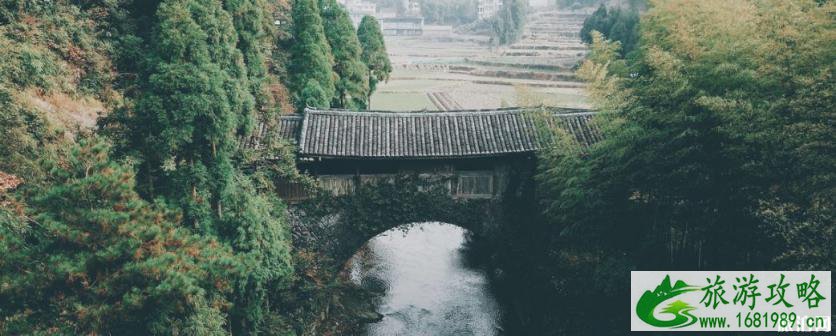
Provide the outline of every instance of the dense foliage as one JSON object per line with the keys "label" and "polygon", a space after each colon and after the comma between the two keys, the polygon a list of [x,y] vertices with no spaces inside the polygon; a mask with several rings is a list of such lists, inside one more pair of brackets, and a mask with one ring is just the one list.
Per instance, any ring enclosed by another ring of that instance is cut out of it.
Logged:
{"label": "dense foliage", "polygon": [[295,0],[292,12],[293,28],[292,39],[287,43],[290,49],[287,65],[291,92],[293,92],[296,109],[300,111],[306,107],[362,109],[368,106],[369,97],[375,90],[378,81],[388,79],[391,68],[379,24],[371,25],[368,20],[373,18],[364,18],[356,32],[350,17],[345,8],[334,0]]}
{"label": "dense foliage", "polygon": [[[255,149],[245,146],[256,129],[274,127],[279,113],[306,106],[363,108],[379,82],[387,80],[392,70],[378,22],[367,16],[355,33],[344,10],[332,0],[262,0],[38,1],[10,0],[0,5],[0,262],[0,334],[129,335],[323,334],[330,313],[346,308],[338,299],[344,287],[324,256],[305,246],[291,246],[286,206],[271,194],[279,177],[305,180],[294,168],[293,148],[272,139]],[[588,81],[605,140],[585,150],[557,130],[555,145],[541,153],[537,170],[526,162],[515,163],[501,223],[478,232],[503,272],[494,272],[498,280],[517,278],[514,296],[521,317],[519,334],[623,334],[627,327],[623,306],[608,303],[626,300],[628,270],[663,269],[834,269],[836,256],[834,237],[834,103],[832,14],[836,5],[831,1],[656,0],[643,17],[602,7],[588,20],[588,40],[594,48],[578,73]],[[483,217],[485,203],[455,204],[441,191],[407,181],[360,188],[356,195],[331,200],[344,211],[347,229],[327,238],[357,234],[352,247],[396,223],[437,218],[465,223]],[[523,1],[514,0],[493,20],[496,43],[510,43],[520,36],[525,16]],[[251,167],[266,155],[277,160]],[[99,129],[92,128],[100,113]]]}
{"label": "dense foliage", "polygon": [[[0,7],[0,53],[5,57],[0,72],[0,198],[0,249],[7,257],[0,264],[0,334],[169,334],[173,335],[256,334],[290,335],[329,329],[321,314],[341,292],[323,290],[322,275],[316,256],[292,250],[285,207],[273,193],[277,178],[306,179],[295,170],[292,148],[271,138],[252,149],[245,146],[256,128],[270,132],[279,113],[291,112],[287,104],[307,92],[295,90],[292,80],[318,73],[319,68],[294,67],[294,41],[307,40],[309,32],[319,33],[319,43],[327,49],[322,19],[333,21],[340,53],[333,69],[329,58],[320,78],[347,80],[327,90],[322,107],[341,104],[330,99],[339,95],[352,103],[365,102],[368,93],[359,40],[343,10],[323,13],[303,9],[317,2],[295,1],[292,5],[280,0],[170,0],[137,2],[129,1],[42,2],[10,1]],[[249,168],[266,155],[277,159],[254,169]],[[99,113],[103,114],[97,132],[108,137],[90,135]]]}
{"label": "dense foliage", "polygon": [[337,77],[335,84],[336,94],[331,105],[338,108],[365,109],[366,99],[369,93],[368,72],[366,65],[362,60],[362,48],[350,17],[346,9],[333,0],[321,0],[323,21],[327,22],[324,28],[326,37],[331,48],[334,59],[334,65],[333,70]]}
{"label": "dense foliage", "polygon": [[39,150],[56,142],[61,142],[75,132],[78,124],[90,126],[95,123],[96,113],[106,104],[116,103],[119,99],[110,86],[113,75],[111,71],[112,64],[108,56],[109,43],[97,37],[97,14],[49,2],[5,1],[0,8],[0,105],[0,170],[26,177],[27,181],[34,182]]}
{"label": "dense foliage", "polygon": [[[140,189],[149,197],[164,196],[180,204],[189,222],[207,232],[215,231],[210,217],[213,212],[221,213],[220,192],[228,188],[231,181],[232,162],[237,146],[236,135],[248,133],[253,123],[254,100],[249,91],[249,83],[242,55],[236,47],[236,36],[231,17],[221,9],[219,1],[200,4],[184,1],[162,1],[156,15],[157,23],[150,39],[150,49],[146,61],[148,71],[139,82],[141,93],[137,98],[135,111],[129,120],[124,121],[132,141],[128,145],[142,161],[139,172]],[[198,195],[205,201],[195,200]]]}
{"label": "dense foliage", "polygon": [[290,88],[294,92],[296,107],[300,110],[308,106],[312,107],[327,108],[335,96],[335,75],[332,70],[334,63],[332,52],[325,35],[323,23],[319,7],[318,0],[295,0],[293,4],[292,15],[294,31],[294,39],[291,46],[291,55],[289,63],[289,68],[291,84]]}
{"label": "dense foliage", "polygon": [[[633,58],[620,59],[619,44],[593,32],[593,51],[578,73],[588,81],[595,106],[605,113],[597,120],[606,137],[590,150],[581,150],[570,141],[562,141],[541,155],[535,195],[522,207],[537,198],[546,211],[539,222],[522,213],[516,219],[527,218],[525,228],[509,227],[499,235],[502,264],[518,276],[532,294],[523,298],[526,330],[549,330],[551,334],[622,334],[628,327],[625,313],[602,302],[627,302],[630,270],[833,269],[835,256],[833,208],[834,202],[834,90],[832,56],[835,52],[831,37],[833,2],[806,1],[679,1],[654,1],[641,22],[641,41]],[[589,316],[613,316],[605,322],[590,323]],[[570,308],[554,307],[553,302],[575,302]]]}
{"label": "dense foliage", "polygon": [[[182,210],[187,225],[207,236],[214,237],[230,245],[250,272],[233,279],[235,291],[232,300],[237,308],[230,313],[232,329],[242,333],[257,330],[265,321],[268,289],[281,285],[292,272],[286,228],[281,219],[283,209],[264,195],[258,194],[236,160],[241,147],[238,140],[249,135],[255,122],[255,100],[252,93],[261,94],[261,86],[251,83],[266,81],[262,64],[247,67],[241,49],[248,51],[248,62],[264,63],[258,45],[247,47],[246,42],[238,39],[238,35],[256,35],[262,30],[260,21],[236,29],[231,15],[224,10],[220,2],[196,2],[184,0],[161,1],[156,14],[156,24],[149,39],[150,51],[145,62],[148,72],[140,79],[141,94],[137,97],[134,111],[122,121],[132,141],[127,144],[126,152],[139,161],[139,189],[149,198],[161,197]],[[237,6],[254,6],[239,2]]]}
{"label": "dense foliage", "polygon": [[[833,125],[827,121],[832,118],[833,95],[832,66],[826,56],[834,52],[834,45],[827,43],[828,14],[834,4],[820,5],[813,1],[792,4],[782,3],[678,1],[657,3],[642,22],[644,45],[638,58],[629,62],[626,69],[619,67],[612,43],[599,40],[595,51],[579,73],[594,82],[592,91],[602,109],[610,113],[603,123],[609,138],[591,153],[591,162],[608,165],[589,168],[611,177],[589,176],[596,181],[590,190],[611,195],[609,208],[643,215],[630,228],[645,237],[654,237],[651,228],[640,223],[648,220],[647,210],[654,209],[650,221],[673,230],[658,237],[657,246],[673,246],[673,256],[667,261],[643,257],[651,268],[657,262],[712,268],[759,264],[769,267],[787,249],[795,249],[768,234],[779,228],[762,216],[785,207],[798,208],[798,222],[822,220],[832,205],[833,167]],[[652,246],[640,256],[653,255]],[[828,246],[818,243],[807,246]]]}
{"label": "dense foliage", "polygon": [[108,156],[108,148],[99,139],[84,140],[67,153],[42,163],[48,173],[50,186],[34,192],[23,215],[9,216],[8,209],[0,209],[0,249],[4,256],[0,264],[0,331],[4,334],[110,334],[133,335],[166,334],[215,335],[225,334],[224,320],[231,304],[226,298],[234,285],[231,281],[243,271],[231,250],[213,239],[193,233],[182,225],[178,213],[162,205],[145,203],[134,191],[134,178],[130,168],[112,162]]}
{"label": "dense foliage", "polygon": [[[276,74],[270,72],[267,61],[270,57],[270,50],[273,46],[271,39],[278,34],[272,19],[274,13],[269,12],[268,0],[228,0],[223,3],[225,9],[232,17],[235,30],[238,36],[237,46],[242,54],[248,77],[250,94],[254,97],[257,109],[266,114],[272,114],[277,104],[277,97],[272,97],[269,91],[270,86],[280,85]],[[277,7],[282,5],[277,3],[269,5]]]}
{"label": "dense foliage", "polygon": [[586,43],[592,43],[592,32],[597,31],[603,34],[608,40],[620,42],[621,46],[620,52],[624,55],[628,54],[635,49],[639,38],[639,14],[637,10],[633,9],[623,9],[619,7],[609,8],[602,5],[589,17],[585,20],[580,33],[582,41]]}
{"label": "dense foliage", "polygon": [[392,71],[392,67],[386,50],[385,43],[381,30],[379,22],[373,17],[369,16],[364,16],[358,28],[358,36],[362,49],[362,58],[365,63],[368,70],[368,81],[370,89],[367,99],[367,106],[370,106],[371,93],[375,92],[378,82],[387,81]]}

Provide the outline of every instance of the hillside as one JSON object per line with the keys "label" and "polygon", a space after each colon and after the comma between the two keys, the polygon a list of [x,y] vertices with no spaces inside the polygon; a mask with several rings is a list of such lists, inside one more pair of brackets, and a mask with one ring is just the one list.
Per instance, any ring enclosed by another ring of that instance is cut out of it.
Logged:
{"label": "hillside", "polygon": [[100,19],[108,14],[104,8],[94,7],[84,10],[69,4],[33,4],[22,1],[11,1],[0,8],[0,59],[4,60],[0,65],[0,110],[4,111],[0,120],[0,137],[9,141],[0,141],[0,155],[13,159],[0,161],[0,170],[16,172],[26,166],[27,159],[34,159],[34,150],[54,138],[69,135],[81,129],[89,129],[95,126],[96,118],[107,111],[106,106],[113,106],[121,102],[120,94],[112,88],[115,75],[111,59],[111,43],[101,37],[103,30]]}
{"label": "hillside", "polygon": [[[114,4],[108,1],[69,1],[35,2],[21,0],[5,2],[0,9],[0,59],[4,60],[0,66],[0,109],[7,111],[0,120],[0,136],[16,141],[0,143],[0,153],[10,157],[24,155],[33,148],[42,146],[50,139],[72,139],[76,134],[96,129],[99,118],[108,116],[114,111],[129,109],[138,91],[137,83],[142,71],[150,31],[147,24],[153,17],[157,1]],[[263,67],[269,70],[261,74],[264,95],[259,101],[259,111],[290,112],[290,95],[283,82],[287,51],[273,47],[289,39],[287,27],[274,28],[270,18],[287,21],[288,5],[284,0],[255,1],[262,13],[264,32],[269,34],[257,37],[255,47],[264,52]],[[0,161],[0,170],[15,172],[22,159]]]}
{"label": "hillside", "polygon": [[[346,326],[341,309],[328,308],[346,292],[330,293],[322,289],[342,282],[319,255],[293,246],[286,218],[286,205],[274,192],[279,179],[304,179],[295,169],[291,147],[277,139],[254,150],[240,144],[257,130],[269,132],[278,123],[277,115],[294,113],[316,94],[322,107],[366,100],[370,90],[366,58],[388,66],[388,57],[364,47],[372,42],[382,49],[379,26],[371,23],[361,39],[344,11],[331,0],[132,0],[46,1],[12,0],[0,4],[0,151],[0,271],[0,334],[139,334],[217,335],[222,334],[322,334]],[[255,170],[252,163],[267,155],[277,160]],[[305,55],[315,49],[323,62],[308,65]],[[375,76],[389,76],[385,68],[375,68]],[[353,65],[353,77],[343,70],[345,64]],[[315,77],[323,82],[319,87],[306,79]],[[342,79],[328,90],[327,82]]]}

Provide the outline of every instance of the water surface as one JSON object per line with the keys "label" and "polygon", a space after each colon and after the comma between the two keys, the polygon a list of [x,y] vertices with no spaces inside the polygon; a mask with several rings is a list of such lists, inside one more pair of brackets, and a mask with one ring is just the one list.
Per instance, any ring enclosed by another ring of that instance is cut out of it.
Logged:
{"label": "water surface", "polygon": [[443,335],[460,336],[468,335],[491,336],[499,335],[501,315],[499,306],[490,291],[487,277],[484,271],[467,266],[463,253],[466,231],[453,225],[438,223],[421,223],[413,226],[406,231],[395,229],[375,237],[351,261],[351,279],[357,283],[381,294],[377,302],[377,310],[385,316],[381,322],[367,325],[361,335],[376,336],[436,336]]}

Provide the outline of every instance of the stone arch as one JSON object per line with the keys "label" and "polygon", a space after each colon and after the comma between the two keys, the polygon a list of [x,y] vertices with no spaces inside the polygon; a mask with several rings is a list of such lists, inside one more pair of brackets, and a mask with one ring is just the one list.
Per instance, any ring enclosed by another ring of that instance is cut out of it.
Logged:
{"label": "stone arch", "polygon": [[399,227],[424,222],[442,222],[459,226],[477,235],[498,218],[498,200],[480,199],[454,199],[438,180],[429,180],[416,176],[399,176],[392,181],[365,184],[358,187],[352,194],[339,196],[324,194],[290,208],[294,238],[300,246],[320,252],[331,259],[335,267],[340,267],[359,249],[369,240],[382,233]]}

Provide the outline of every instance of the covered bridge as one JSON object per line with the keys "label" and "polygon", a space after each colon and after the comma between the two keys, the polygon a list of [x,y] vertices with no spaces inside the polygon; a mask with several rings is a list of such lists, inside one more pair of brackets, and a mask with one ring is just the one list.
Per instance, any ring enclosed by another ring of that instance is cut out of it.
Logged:
{"label": "covered bridge", "polygon": [[[276,134],[266,134],[262,129],[254,139],[254,146],[265,136],[280,136],[298,144],[299,169],[319,178],[323,187],[339,194],[350,192],[357,184],[405,173],[450,177],[446,182],[454,196],[462,198],[493,198],[501,192],[504,173],[510,161],[530,160],[536,151],[549,144],[548,132],[544,132],[543,125],[560,126],[583,147],[588,147],[600,140],[600,132],[591,121],[595,112],[581,109],[551,108],[539,113],[540,109],[509,108],[492,110],[471,110],[436,112],[422,111],[411,112],[356,111],[306,109],[302,115],[286,116],[281,118]],[[290,200],[304,198],[304,192],[288,185],[281,196]]]}

